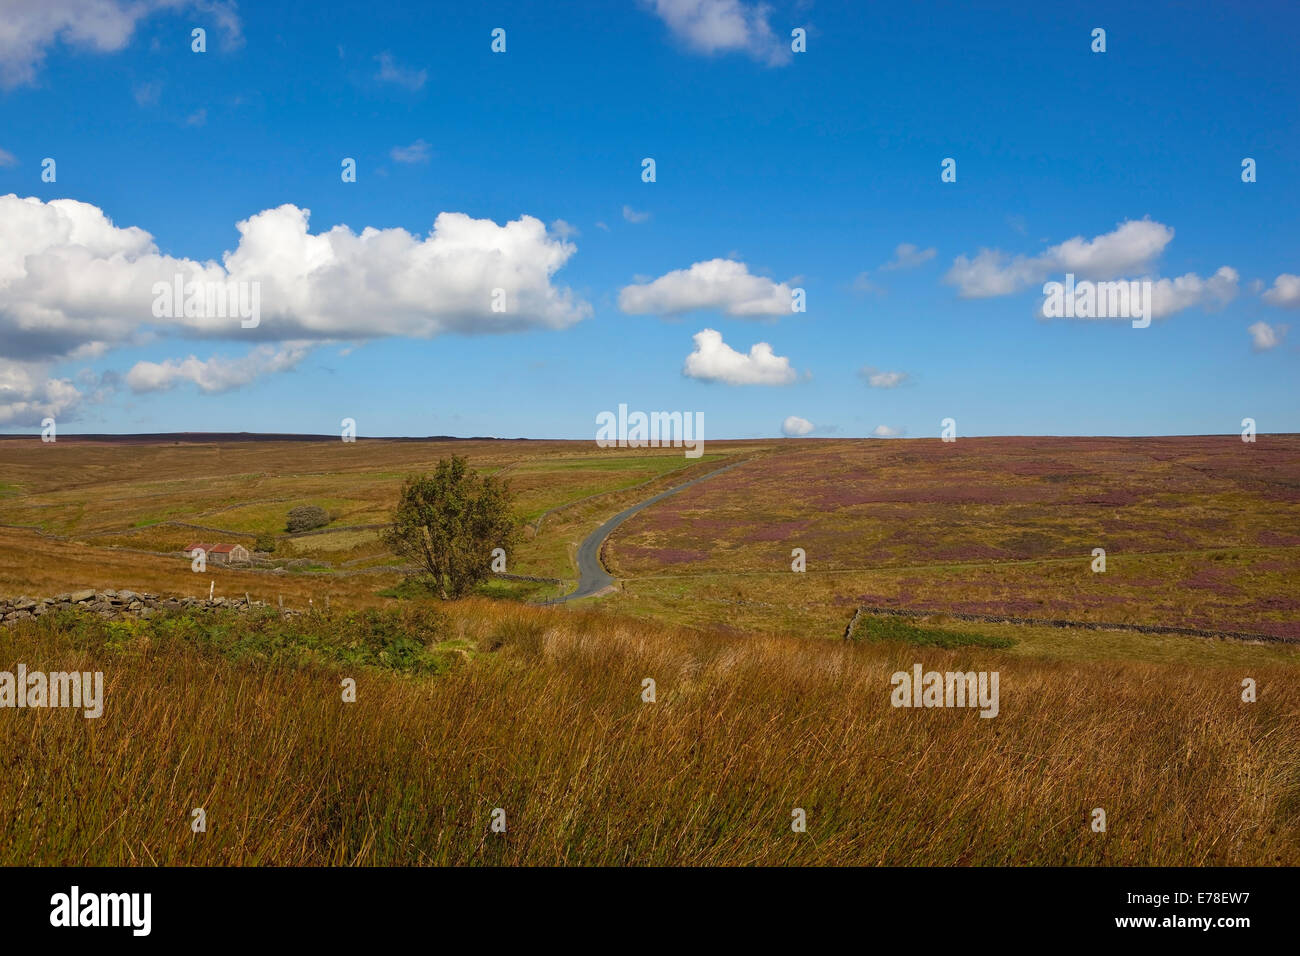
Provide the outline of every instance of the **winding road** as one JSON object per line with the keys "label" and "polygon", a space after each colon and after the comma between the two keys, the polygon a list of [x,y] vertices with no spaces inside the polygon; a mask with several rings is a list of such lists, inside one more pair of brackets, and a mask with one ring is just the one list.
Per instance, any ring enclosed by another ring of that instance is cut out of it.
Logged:
{"label": "winding road", "polygon": [[668,489],[622,511],[610,518],[584,539],[579,548],[577,557],[579,580],[576,590],[551,603],[559,603],[593,596],[613,585],[615,579],[604,568],[600,559],[601,548],[609,535],[628,519],[645,508],[700,482],[704,481],[732,468],[748,459],[741,459]]}

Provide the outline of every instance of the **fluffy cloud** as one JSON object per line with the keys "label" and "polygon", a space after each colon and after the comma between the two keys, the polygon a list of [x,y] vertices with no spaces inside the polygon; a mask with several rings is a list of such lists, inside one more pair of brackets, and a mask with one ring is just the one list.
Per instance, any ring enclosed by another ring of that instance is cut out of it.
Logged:
{"label": "fluffy cloud", "polygon": [[935,257],[936,253],[936,248],[920,249],[911,243],[901,243],[896,248],[894,258],[880,268],[886,271],[915,268]]}
{"label": "fluffy cloud", "polygon": [[1285,273],[1278,276],[1271,287],[1263,293],[1263,299],[1270,304],[1281,307],[1300,307],[1300,276]]}
{"label": "fluffy cloud", "polygon": [[875,427],[872,432],[872,436],[881,438],[896,437],[902,435],[902,430],[898,429],[883,424]]}
{"label": "fluffy cloud", "polygon": [[[161,255],[148,232],[135,227],[117,228],[98,207],[71,200],[42,200],[0,196],[0,353],[19,360],[59,359],[86,347],[102,349],[134,340],[146,327],[181,332],[190,337],[275,341],[336,339],[357,340],[388,336],[427,338],[448,332],[469,334],[566,327],[591,314],[591,306],[550,281],[577,247],[548,233],[542,222],[526,215],[503,226],[450,211],[439,214],[429,235],[424,239],[399,228],[365,228],[358,234],[342,224],[315,236],[308,231],[309,210],[287,205],[263,211],[237,224],[241,241],[219,264]],[[239,321],[198,316],[157,319],[153,314],[154,284],[171,282],[178,273],[187,281],[259,283],[262,320],[256,329],[242,329]],[[492,289],[505,289],[505,312],[492,311]]]}
{"label": "fluffy cloud", "polygon": [[973,258],[958,255],[944,281],[957,287],[963,299],[1007,295],[1044,281],[1048,276],[1072,273],[1082,279],[1110,279],[1129,272],[1142,271],[1159,256],[1175,234],[1171,228],[1148,219],[1126,221],[1111,232],[1088,240],[1078,236],[1055,246],[1034,257],[1010,256],[1000,250],[983,249]]}
{"label": "fluffy cloud", "polygon": [[238,46],[242,41],[241,25],[233,3],[220,0],[5,0],[3,15],[0,19],[0,86],[9,88],[34,82],[48,50],[57,41],[82,50],[104,53],[121,51],[129,43],[138,22],[160,10],[193,10],[205,16],[204,26],[212,25],[221,30],[226,47]]}
{"label": "fluffy cloud", "polygon": [[81,400],[81,393],[72,382],[66,379],[54,379],[47,376],[45,363],[26,363],[16,362],[0,357],[0,425],[13,426],[38,426],[46,416],[58,419],[76,407]]}
{"label": "fluffy cloud", "polygon": [[[1035,257],[1009,257],[1000,250],[983,249],[973,258],[958,256],[944,280],[958,287],[961,297],[972,298],[1007,295],[1041,283],[1048,278],[1073,274],[1080,280],[1117,280],[1131,273],[1145,271],[1162,253],[1175,234],[1171,228],[1148,219],[1126,221],[1111,232],[1089,240],[1079,236],[1052,247]],[[1232,267],[1222,266],[1209,278],[1190,273],[1178,277],[1152,279],[1152,318],[1161,318],[1193,306],[1220,307],[1237,296],[1239,275]]]}
{"label": "fluffy cloud", "polygon": [[619,291],[619,306],[624,313],[672,315],[700,309],[716,309],[734,317],[771,316],[790,314],[793,289],[789,285],[751,274],[743,262],[720,258],[692,264],[688,269],[672,271],[648,283],[628,285]]}
{"label": "fluffy cloud", "polygon": [[[1239,292],[1239,275],[1236,270],[1228,266],[1223,266],[1212,275],[1204,278],[1194,273],[1187,273],[1179,277],[1144,280],[1118,279],[1122,282],[1150,281],[1151,310],[1150,318],[1160,319],[1194,306],[1209,308],[1221,307],[1232,301]],[[1105,316],[1075,316],[1080,320],[1099,320],[1116,318],[1120,316],[1109,315]],[[1046,297],[1039,305],[1037,313],[1040,318],[1047,318],[1045,314],[1047,302]],[[1101,293],[1097,293],[1100,302]]]}
{"label": "fluffy cloud", "polygon": [[707,381],[717,381],[732,385],[789,385],[798,377],[788,358],[776,356],[768,343],[762,342],[755,344],[746,355],[736,351],[724,342],[721,333],[711,329],[704,329],[693,337],[695,349],[686,359],[683,374],[689,377]]}
{"label": "fluffy cloud", "polygon": [[1284,338],[1288,329],[1287,325],[1272,326],[1262,321],[1258,321],[1247,328],[1252,338],[1252,348],[1256,351],[1267,351],[1279,345]]}
{"label": "fluffy cloud", "polygon": [[893,388],[899,386],[908,379],[907,373],[894,371],[890,372],[880,371],[872,367],[865,367],[859,371],[870,387],[879,388]]}
{"label": "fluffy cloud", "polygon": [[[395,228],[365,228],[358,234],[342,224],[315,236],[308,231],[309,211],[290,205],[263,211],[237,224],[241,241],[220,263],[179,258],[160,253],[150,233],[137,227],[118,227],[96,206],[72,200],[43,200],[0,195],[0,354],[6,358],[0,381],[0,423],[24,423],[68,413],[80,398],[72,382],[47,378],[53,361],[96,357],[112,348],[172,334],[190,338],[239,340],[260,346],[243,359],[185,359],[135,365],[127,383],[137,391],[156,390],[187,380],[207,391],[221,391],[294,366],[309,343],[328,340],[353,342],[388,336],[427,338],[446,333],[476,334],[567,327],[592,314],[590,305],[550,280],[576,251],[576,246],[548,232],[540,221],[526,215],[503,226],[459,213],[440,213],[426,238]],[[172,284],[178,274],[186,285],[197,282],[259,290],[261,322],[254,328],[243,328],[240,319],[191,314],[155,315],[155,284]],[[493,311],[493,289],[505,290],[505,312]]]}
{"label": "fluffy cloud", "polygon": [[125,376],[126,384],[135,392],[166,391],[183,382],[193,383],[205,393],[217,393],[246,385],[263,376],[293,369],[309,351],[308,347],[301,343],[293,343],[279,348],[268,345],[259,346],[237,360],[214,356],[203,362],[192,355],[183,360],[168,359],[161,363],[140,361]]}
{"label": "fluffy cloud", "polygon": [[782,425],[782,433],[788,437],[795,437],[807,435],[813,431],[815,427],[811,422],[803,418],[792,415],[786,418]]}
{"label": "fluffy cloud", "polygon": [[677,37],[693,50],[706,54],[742,52],[761,62],[774,66],[790,62],[791,56],[789,44],[775,35],[768,21],[769,9],[765,3],[747,4],[739,0],[649,0],[652,9]]}
{"label": "fluffy cloud", "polygon": [[630,223],[639,224],[648,221],[652,216],[649,212],[638,212],[631,207],[625,204],[622,208],[622,213],[624,220]]}
{"label": "fluffy cloud", "polygon": [[1232,267],[1223,266],[1213,276],[1203,278],[1191,272],[1176,278],[1161,278],[1152,284],[1152,318],[1161,318],[1193,306],[1213,307],[1225,305],[1237,296],[1239,275]]}

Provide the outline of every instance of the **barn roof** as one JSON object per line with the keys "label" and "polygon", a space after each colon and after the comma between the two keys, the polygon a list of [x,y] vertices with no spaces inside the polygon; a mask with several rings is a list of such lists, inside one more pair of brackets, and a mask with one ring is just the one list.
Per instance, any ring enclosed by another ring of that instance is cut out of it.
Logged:
{"label": "barn roof", "polygon": [[229,544],[209,544],[195,543],[187,546],[184,550],[188,552],[198,549],[202,549],[206,553],[230,553],[237,547],[245,547],[237,544],[233,545]]}

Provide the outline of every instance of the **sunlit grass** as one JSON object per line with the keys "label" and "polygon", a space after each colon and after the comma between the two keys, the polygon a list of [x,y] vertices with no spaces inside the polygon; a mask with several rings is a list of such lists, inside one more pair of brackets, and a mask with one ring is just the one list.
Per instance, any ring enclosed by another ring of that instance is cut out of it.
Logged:
{"label": "sunlit grass", "polygon": [[[1240,702],[1241,668],[1035,661],[987,648],[720,636],[622,620],[602,612],[528,608],[475,599],[400,616],[324,616],[280,624],[221,614],[127,626],[43,620],[0,631],[0,659],[37,669],[103,670],[106,683],[104,716],[93,721],[66,710],[4,711],[0,731],[7,786],[0,788],[0,862],[7,864],[242,865],[391,864],[872,864],[1263,865],[1300,863],[1300,687],[1293,670],[1257,662],[1258,703]],[[906,710],[890,707],[890,674],[918,663],[931,670],[999,670],[1002,708],[991,721],[970,710]],[[1107,833],[1089,830],[1091,809],[1107,810]],[[206,811],[208,832],[190,832],[191,809]],[[492,810],[506,810],[507,833],[490,832]],[[806,810],[808,833],[791,832],[793,809]],[[356,703],[342,702],[343,678],[356,680]],[[656,681],[656,703],[641,701],[645,678]]]}

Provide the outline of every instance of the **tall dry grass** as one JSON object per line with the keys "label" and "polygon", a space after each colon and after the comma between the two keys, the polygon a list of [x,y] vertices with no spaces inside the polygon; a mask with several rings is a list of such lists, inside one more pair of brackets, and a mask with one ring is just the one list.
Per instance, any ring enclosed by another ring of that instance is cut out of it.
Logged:
{"label": "tall dry grass", "polygon": [[[460,661],[437,676],[415,675],[334,619],[318,618],[232,640],[196,639],[196,624],[122,626],[42,620],[0,632],[0,668],[103,670],[106,683],[105,714],[95,721],[69,711],[0,710],[0,862],[7,864],[976,864],[1300,864],[1300,694],[1292,668],[1270,663],[1250,671],[1133,663],[1070,664],[1014,658],[999,652],[719,636],[623,620],[598,612],[530,608],[473,600],[454,605],[422,639],[433,658]],[[889,675],[918,661],[928,669],[999,670],[1002,713],[984,720],[974,710],[912,710],[891,708]],[[1243,675],[1259,682],[1259,702],[1240,702]],[[357,678],[357,703],[340,701],[343,676]],[[1108,832],[1091,832],[1088,813],[1105,808]],[[191,810],[205,808],[208,832],[191,832]],[[807,833],[791,832],[792,809],[807,811]],[[657,703],[641,702],[642,679],[657,683]],[[489,829],[494,807],[506,811],[506,833]]]}

